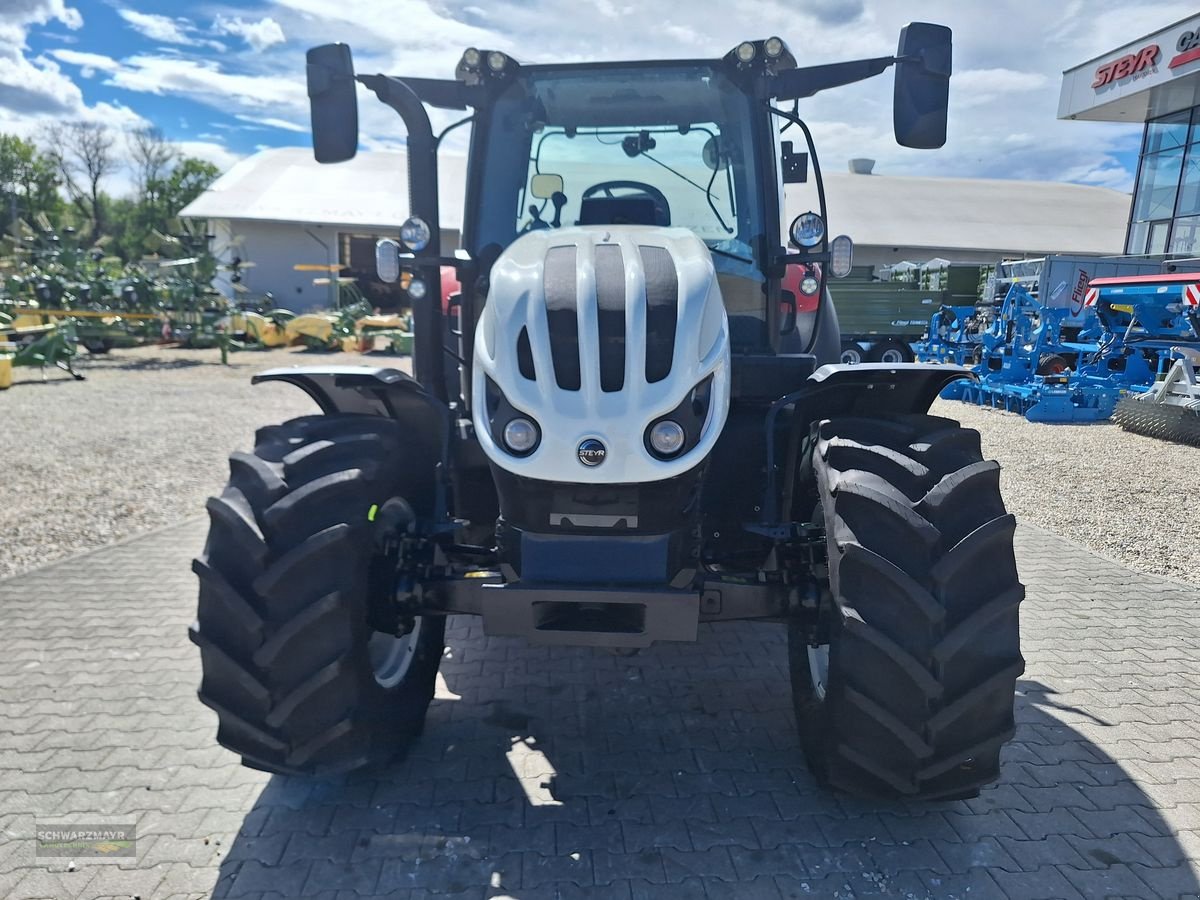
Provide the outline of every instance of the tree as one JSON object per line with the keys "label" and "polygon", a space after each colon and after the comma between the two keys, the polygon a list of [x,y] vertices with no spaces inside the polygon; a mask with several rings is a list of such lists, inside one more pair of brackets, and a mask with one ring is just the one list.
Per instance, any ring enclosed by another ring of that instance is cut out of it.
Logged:
{"label": "tree", "polygon": [[119,161],[113,150],[116,137],[101,123],[79,121],[53,124],[47,127],[44,133],[49,155],[53,160],[70,201],[85,219],[90,219],[90,241],[95,242],[104,232],[104,206],[101,182],[118,168]]}
{"label": "tree", "polygon": [[136,199],[140,203],[155,206],[159,203],[158,188],[178,157],[177,151],[165,138],[161,130],[153,127],[146,127],[129,132],[127,136],[127,147],[130,163],[134,173],[137,195]]}
{"label": "tree", "polygon": [[188,204],[198,197],[220,174],[220,170],[212,163],[195,157],[187,157],[180,160],[171,171],[163,186],[161,197],[163,206],[170,216],[175,216]]}
{"label": "tree", "polygon": [[40,212],[53,220],[58,218],[62,203],[57,191],[56,167],[52,160],[38,151],[36,145],[15,135],[0,134],[0,226],[7,234],[16,219],[23,218],[30,223]]}
{"label": "tree", "polygon": [[179,157],[172,153],[173,165],[146,180],[144,187],[139,190],[139,196],[131,202],[114,202],[107,207],[116,218],[106,222],[113,232],[121,252],[126,259],[135,259],[156,246],[157,241],[151,240],[154,231],[170,234],[180,231],[183,226],[177,221],[177,214],[203,191],[221,173],[212,163],[193,157]]}

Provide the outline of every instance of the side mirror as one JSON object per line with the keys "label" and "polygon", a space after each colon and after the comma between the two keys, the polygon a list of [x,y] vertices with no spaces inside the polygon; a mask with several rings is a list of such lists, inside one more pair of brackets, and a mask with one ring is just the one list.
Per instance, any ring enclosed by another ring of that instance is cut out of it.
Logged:
{"label": "side mirror", "polygon": [[339,43],[319,46],[307,51],[307,91],[310,101],[311,121],[314,155],[317,162],[328,163],[345,161],[355,157],[358,143],[358,124],[355,77],[351,51],[348,45]]}
{"label": "side mirror", "polygon": [[897,55],[893,106],[895,135],[897,142],[903,146],[919,149],[936,149],[946,144],[948,91],[952,65],[952,32],[948,27],[927,23],[910,23],[901,30]]}
{"label": "side mirror", "polygon": [[533,175],[530,184],[530,192],[533,197],[539,199],[551,199],[555,193],[562,193],[564,186],[564,181],[561,175],[545,173]]}

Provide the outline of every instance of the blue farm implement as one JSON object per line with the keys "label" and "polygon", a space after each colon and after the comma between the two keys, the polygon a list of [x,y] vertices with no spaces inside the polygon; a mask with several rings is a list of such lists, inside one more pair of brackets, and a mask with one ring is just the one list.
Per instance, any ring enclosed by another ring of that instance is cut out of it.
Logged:
{"label": "blue farm implement", "polygon": [[1094,343],[1064,340],[1063,327],[1072,314],[1069,309],[1043,306],[1019,282],[1011,285],[997,315],[988,317],[988,310],[971,307],[943,307],[932,317],[927,338],[916,348],[919,360],[972,365],[980,380],[955,382],[941,396],[1020,413],[1031,421],[1050,423],[1091,422],[1109,418],[1121,391],[1120,385],[1108,379],[1075,379],[1070,372],[1099,347]]}
{"label": "blue farm implement", "polygon": [[1120,368],[1125,374],[1149,378],[1139,393],[1126,396],[1119,402],[1112,418],[1124,429],[1149,436],[1200,446],[1200,280],[1196,274],[1178,274],[1128,279],[1104,279],[1092,282],[1086,302],[1094,307],[1111,341],[1103,342],[1095,365],[1102,372]]}
{"label": "blue farm implement", "polygon": [[[1156,381],[1166,379],[1176,360],[1186,357],[1177,346],[1200,342],[1197,305],[1200,301],[1200,279],[1195,272],[1124,276],[1094,279],[1087,290],[1084,319],[1076,341],[1063,339],[1063,328],[1072,314],[1066,309],[1045,307],[1016,282],[1010,287],[998,314],[992,319],[972,308],[942,308],[931,320],[928,338],[917,347],[922,360],[974,364],[979,382],[957,382],[946,389],[942,396],[1020,413],[1031,421],[1049,423],[1082,423],[1108,420],[1124,396],[1146,392]],[[1143,422],[1155,414],[1142,404],[1127,418]],[[1172,384],[1188,384],[1188,378],[1172,377]],[[1178,390],[1163,395],[1174,397]]]}

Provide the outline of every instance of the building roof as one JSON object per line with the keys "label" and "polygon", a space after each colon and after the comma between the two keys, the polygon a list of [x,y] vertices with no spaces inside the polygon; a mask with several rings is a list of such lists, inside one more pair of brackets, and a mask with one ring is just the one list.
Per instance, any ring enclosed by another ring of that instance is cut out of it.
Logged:
{"label": "building roof", "polygon": [[[309,147],[289,147],[264,150],[238,162],[179,214],[187,218],[271,221],[387,228],[397,228],[409,214],[406,153],[389,151],[361,152],[348,162],[325,165],[316,162]],[[460,229],[465,165],[463,158],[444,155],[441,160],[439,181],[442,185],[442,228]]]}
{"label": "building roof", "polygon": [[[824,175],[831,233],[847,233],[857,245],[907,247],[931,250],[975,250],[1038,255],[1052,252],[1103,255],[1123,253],[1130,195],[1106,188],[1054,182],[877,175],[834,173]],[[787,186],[788,208],[793,216],[810,204],[805,185]]]}
{"label": "building roof", "polygon": [[[1020,254],[1069,253],[1102,255],[1123,253],[1130,196],[1110,189],[1064,183],[832,173],[824,176],[832,233],[848,233],[858,245],[944,250],[995,251]],[[395,229],[409,215],[405,152],[363,152],[345,164],[316,164],[308,148],[276,148],[242,159],[180,213],[183,217],[325,224]],[[461,229],[465,179],[465,159],[443,153],[440,162],[442,228]],[[815,204],[811,184],[787,186],[788,209],[793,216]]]}

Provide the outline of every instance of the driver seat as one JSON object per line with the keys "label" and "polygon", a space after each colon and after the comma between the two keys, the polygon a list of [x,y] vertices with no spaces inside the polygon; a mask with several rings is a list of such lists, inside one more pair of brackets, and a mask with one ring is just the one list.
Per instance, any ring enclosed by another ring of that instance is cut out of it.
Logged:
{"label": "driver seat", "polygon": [[651,196],[614,197],[597,196],[584,198],[580,205],[579,225],[647,225],[670,226],[670,217],[668,212],[660,209]]}

